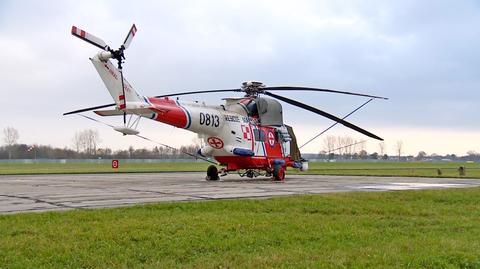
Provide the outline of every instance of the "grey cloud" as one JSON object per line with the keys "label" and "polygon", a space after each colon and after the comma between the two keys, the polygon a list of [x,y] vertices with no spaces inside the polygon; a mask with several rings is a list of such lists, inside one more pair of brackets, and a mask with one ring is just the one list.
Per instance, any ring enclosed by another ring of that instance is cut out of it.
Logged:
{"label": "grey cloud", "polygon": [[[480,37],[477,29],[480,25],[479,4],[475,1],[328,1],[181,1],[144,2],[116,1],[79,2],[75,1],[10,1],[0,3],[0,46],[3,62],[0,68],[1,92],[29,107],[41,106],[35,113],[58,121],[70,128],[74,125],[60,116],[63,111],[112,101],[88,60],[97,49],[69,35],[70,26],[75,24],[103,38],[113,46],[120,45],[132,21],[137,24],[139,31],[127,53],[126,76],[138,90],[148,96],[176,91],[238,87],[245,80],[260,80],[269,85],[297,85],[334,88],[390,96],[390,101],[376,102],[351,119],[357,123],[372,126],[388,126],[473,128],[479,110],[477,104],[480,72],[478,68]],[[345,114],[361,103],[363,99],[305,93],[300,96],[291,94],[303,101],[339,115]],[[287,119],[302,124],[315,120],[325,125],[329,122],[285,105]],[[2,98],[0,104],[9,117],[25,113],[25,109],[16,102]],[[205,95],[191,97],[218,103],[219,96]],[[26,126],[29,122],[17,122]]]}

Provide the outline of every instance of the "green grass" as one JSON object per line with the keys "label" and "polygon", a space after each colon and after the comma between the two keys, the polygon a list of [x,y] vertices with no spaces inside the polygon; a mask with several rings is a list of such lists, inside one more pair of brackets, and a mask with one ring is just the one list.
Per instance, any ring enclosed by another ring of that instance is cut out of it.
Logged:
{"label": "green grass", "polygon": [[110,163],[67,163],[63,164],[59,163],[33,163],[27,164],[15,163],[9,164],[5,163],[0,165],[0,175],[17,174],[47,174],[70,173],[121,173],[146,172],[183,172],[206,171],[209,164],[202,162],[173,162],[151,163],[123,163],[121,160],[119,169],[112,169]]}
{"label": "green grass", "polygon": [[111,209],[19,214],[0,216],[0,268],[170,268],[174,267],[195,268],[307,268],[480,268],[480,188],[467,189],[386,192],[378,193],[351,193],[286,197],[263,200],[244,200],[168,203]]}
{"label": "green grass", "polygon": [[[379,162],[375,163],[355,162],[342,163],[342,162],[327,163],[319,162],[309,163],[309,171],[304,173],[308,174],[335,175],[351,175],[374,176],[404,176],[427,177],[455,177],[480,178],[480,164],[476,163],[444,162],[437,163],[423,162]],[[466,167],[466,176],[460,176],[458,170],[460,166]],[[438,174],[438,168],[441,172],[441,175]]]}
{"label": "green grass", "polygon": [[[316,162],[310,162],[310,171],[304,172],[300,172],[295,169],[289,169],[287,174],[311,174],[334,175],[354,175],[377,176],[408,176],[431,177],[439,177],[437,169],[441,170],[441,177],[460,177],[457,170],[459,166],[466,166],[466,178],[480,178],[480,164],[476,163],[445,163],[409,162],[402,163],[390,162],[366,163],[368,162],[352,162],[348,163],[338,162],[334,163]],[[111,173],[134,172],[188,172],[199,171],[204,172],[210,164],[201,162],[197,162],[177,163],[173,162],[157,163],[123,163],[121,160],[119,169],[112,169],[110,164],[82,163],[53,164],[49,163],[23,164],[0,164],[0,174],[31,174],[66,173]]]}

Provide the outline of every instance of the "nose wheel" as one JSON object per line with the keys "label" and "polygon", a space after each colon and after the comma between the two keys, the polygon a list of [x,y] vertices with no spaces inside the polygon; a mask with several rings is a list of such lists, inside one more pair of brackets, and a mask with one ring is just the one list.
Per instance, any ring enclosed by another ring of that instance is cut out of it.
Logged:
{"label": "nose wheel", "polygon": [[217,167],[214,165],[210,165],[207,170],[207,173],[206,180],[212,181],[216,181],[219,180],[219,176]]}

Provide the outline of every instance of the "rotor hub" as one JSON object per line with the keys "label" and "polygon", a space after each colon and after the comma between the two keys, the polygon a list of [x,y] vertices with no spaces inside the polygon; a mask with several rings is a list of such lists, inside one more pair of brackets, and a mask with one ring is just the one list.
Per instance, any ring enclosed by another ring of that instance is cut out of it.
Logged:
{"label": "rotor hub", "polygon": [[251,96],[255,97],[259,94],[257,93],[262,93],[264,90],[265,86],[262,82],[252,81],[242,82],[242,90],[246,93],[246,97],[251,97]]}

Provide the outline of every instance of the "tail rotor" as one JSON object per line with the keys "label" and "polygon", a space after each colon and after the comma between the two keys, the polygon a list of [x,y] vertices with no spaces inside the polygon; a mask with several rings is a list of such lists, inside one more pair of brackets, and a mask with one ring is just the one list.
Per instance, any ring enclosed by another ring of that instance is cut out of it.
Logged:
{"label": "tail rotor", "polygon": [[122,94],[119,98],[122,102],[118,108],[124,111],[123,116],[123,121],[126,126],[126,100],[124,80],[123,73],[123,64],[126,58],[124,52],[130,45],[137,31],[135,24],[133,24],[124,41],[122,45],[116,50],[111,49],[111,47],[104,41],[100,38],[93,35],[75,26],[72,26],[71,34],[105,51],[106,52],[101,54],[102,60],[107,61],[109,58],[117,60],[117,67],[120,74],[121,84],[122,90]]}

